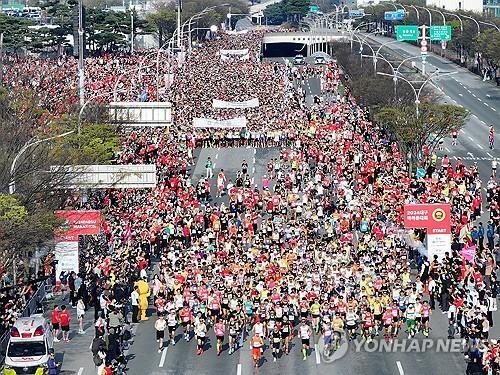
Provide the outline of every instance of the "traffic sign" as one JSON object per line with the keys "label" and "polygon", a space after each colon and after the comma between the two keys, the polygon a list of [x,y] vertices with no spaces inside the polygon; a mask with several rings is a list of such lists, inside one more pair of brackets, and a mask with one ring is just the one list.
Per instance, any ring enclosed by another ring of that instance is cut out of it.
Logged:
{"label": "traffic sign", "polygon": [[451,40],[452,33],[451,28],[452,27],[447,25],[437,26],[434,25],[430,26],[430,40],[448,41]]}
{"label": "traffic sign", "polygon": [[349,10],[349,16],[350,18],[359,17],[363,17],[364,15],[364,9],[358,9],[354,10]]}
{"label": "traffic sign", "polygon": [[388,21],[400,21],[404,19],[405,17],[405,13],[398,12],[396,11],[386,11],[384,14],[384,19]]}
{"label": "traffic sign", "polygon": [[419,29],[417,25],[400,25],[396,26],[396,36],[398,41],[417,41],[419,36]]}
{"label": "traffic sign", "polygon": [[319,11],[319,6],[317,5],[310,5],[309,10],[310,13],[318,13]]}

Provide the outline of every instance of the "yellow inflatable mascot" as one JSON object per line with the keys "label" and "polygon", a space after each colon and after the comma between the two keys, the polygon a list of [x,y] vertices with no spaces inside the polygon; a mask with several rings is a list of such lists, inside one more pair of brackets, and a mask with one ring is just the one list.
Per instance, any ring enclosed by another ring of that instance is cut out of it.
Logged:
{"label": "yellow inflatable mascot", "polygon": [[138,318],[141,320],[149,320],[146,316],[146,312],[148,307],[148,298],[151,294],[149,285],[148,284],[145,280],[139,280],[134,284],[138,286],[139,300],[139,307]]}

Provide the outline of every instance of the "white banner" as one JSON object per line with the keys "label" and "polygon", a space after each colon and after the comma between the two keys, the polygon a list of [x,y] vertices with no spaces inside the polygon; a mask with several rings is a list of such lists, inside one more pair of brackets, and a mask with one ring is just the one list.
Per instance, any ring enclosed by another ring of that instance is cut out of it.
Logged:
{"label": "white banner", "polygon": [[234,109],[242,109],[258,107],[259,105],[259,100],[258,98],[254,98],[249,100],[245,101],[234,102],[218,100],[217,99],[213,99],[213,108]]}
{"label": "white banner", "polygon": [[198,128],[242,128],[246,127],[247,121],[245,117],[237,117],[239,118],[234,118],[226,120],[219,120],[204,118],[193,118],[193,127]]}
{"label": "white banner", "polygon": [[78,274],[79,270],[79,265],[78,242],[76,241],[69,242],[59,242],[55,244],[55,258],[57,262],[56,267],[56,280],[58,280],[60,275],[62,271],[65,271],[67,276],[73,271]]}
{"label": "white banner", "polygon": [[221,49],[219,52],[221,56],[224,55],[244,55],[249,54],[249,49],[231,50],[225,50]]}

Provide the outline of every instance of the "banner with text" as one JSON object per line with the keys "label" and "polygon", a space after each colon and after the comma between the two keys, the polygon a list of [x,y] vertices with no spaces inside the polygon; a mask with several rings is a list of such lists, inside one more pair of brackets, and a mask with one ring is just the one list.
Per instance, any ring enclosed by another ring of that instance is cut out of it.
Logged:
{"label": "banner with text", "polygon": [[404,222],[405,228],[426,228],[429,234],[451,234],[450,208],[450,204],[405,204],[404,209]]}
{"label": "banner with text", "polygon": [[57,242],[55,245],[55,259],[57,260],[56,269],[56,280],[58,280],[60,275],[63,270],[67,275],[72,272],[79,273],[79,262],[78,241],[65,241],[63,242]]}
{"label": "banner with text", "polygon": [[193,127],[198,128],[245,128],[247,123],[246,117],[237,117],[239,118],[234,118],[226,120],[219,120],[204,118],[193,118]]}
{"label": "banner with text", "polygon": [[427,231],[426,241],[427,239],[427,257],[432,260],[435,254],[440,260],[444,257],[446,252],[450,252],[451,248],[451,231],[450,208],[450,204],[404,204],[404,224],[406,229],[421,228],[425,228]]}
{"label": "banner with text", "polygon": [[94,210],[78,211],[80,210],[61,210],[59,211],[54,211],[56,216],[65,220],[63,224],[56,231],[56,240],[59,242],[70,241],[74,241],[78,242],[78,235],[90,235],[99,234],[101,229],[101,215],[100,211]]}
{"label": "banner with text", "polygon": [[230,109],[239,109],[254,108],[259,106],[259,100],[258,98],[254,98],[246,101],[233,101],[235,102],[213,99],[213,108]]}
{"label": "banner with text", "polygon": [[227,50],[221,49],[219,52],[221,56],[224,55],[226,56],[231,55],[240,55],[240,56],[249,54],[249,49],[242,49],[236,50],[238,49],[231,50]]}
{"label": "banner with text", "polygon": [[55,232],[55,258],[57,262],[56,269],[56,279],[59,279],[59,275],[63,271],[69,272],[73,271],[79,273],[79,262],[78,241],[80,235],[90,235],[99,234],[101,230],[101,211],[93,210],[80,211],[76,210],[61,210],[53,212],[56,216],[65,220]]}

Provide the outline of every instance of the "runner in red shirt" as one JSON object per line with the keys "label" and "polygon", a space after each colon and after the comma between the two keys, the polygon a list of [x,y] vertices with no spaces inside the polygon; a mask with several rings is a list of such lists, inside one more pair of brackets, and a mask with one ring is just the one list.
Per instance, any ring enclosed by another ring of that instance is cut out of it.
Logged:
{"label": "runner in red shirt", "polygon": [[61,308],[61,312],[59,314],[59,322],[61,327],[62,333],[62,338],[64,342],[69,342],[69,327],[71,319],[70,313],[66,310],[66,306],[62,304]]}
{"label": "runner in red shirt", "polygon": [[51,319],[53,338],[54,336],[54,342],[59,342],[58,336],[60,327],[60,320],[59,316],[60,312],[58,305],[55,305],[53,310],[51,314]]}

